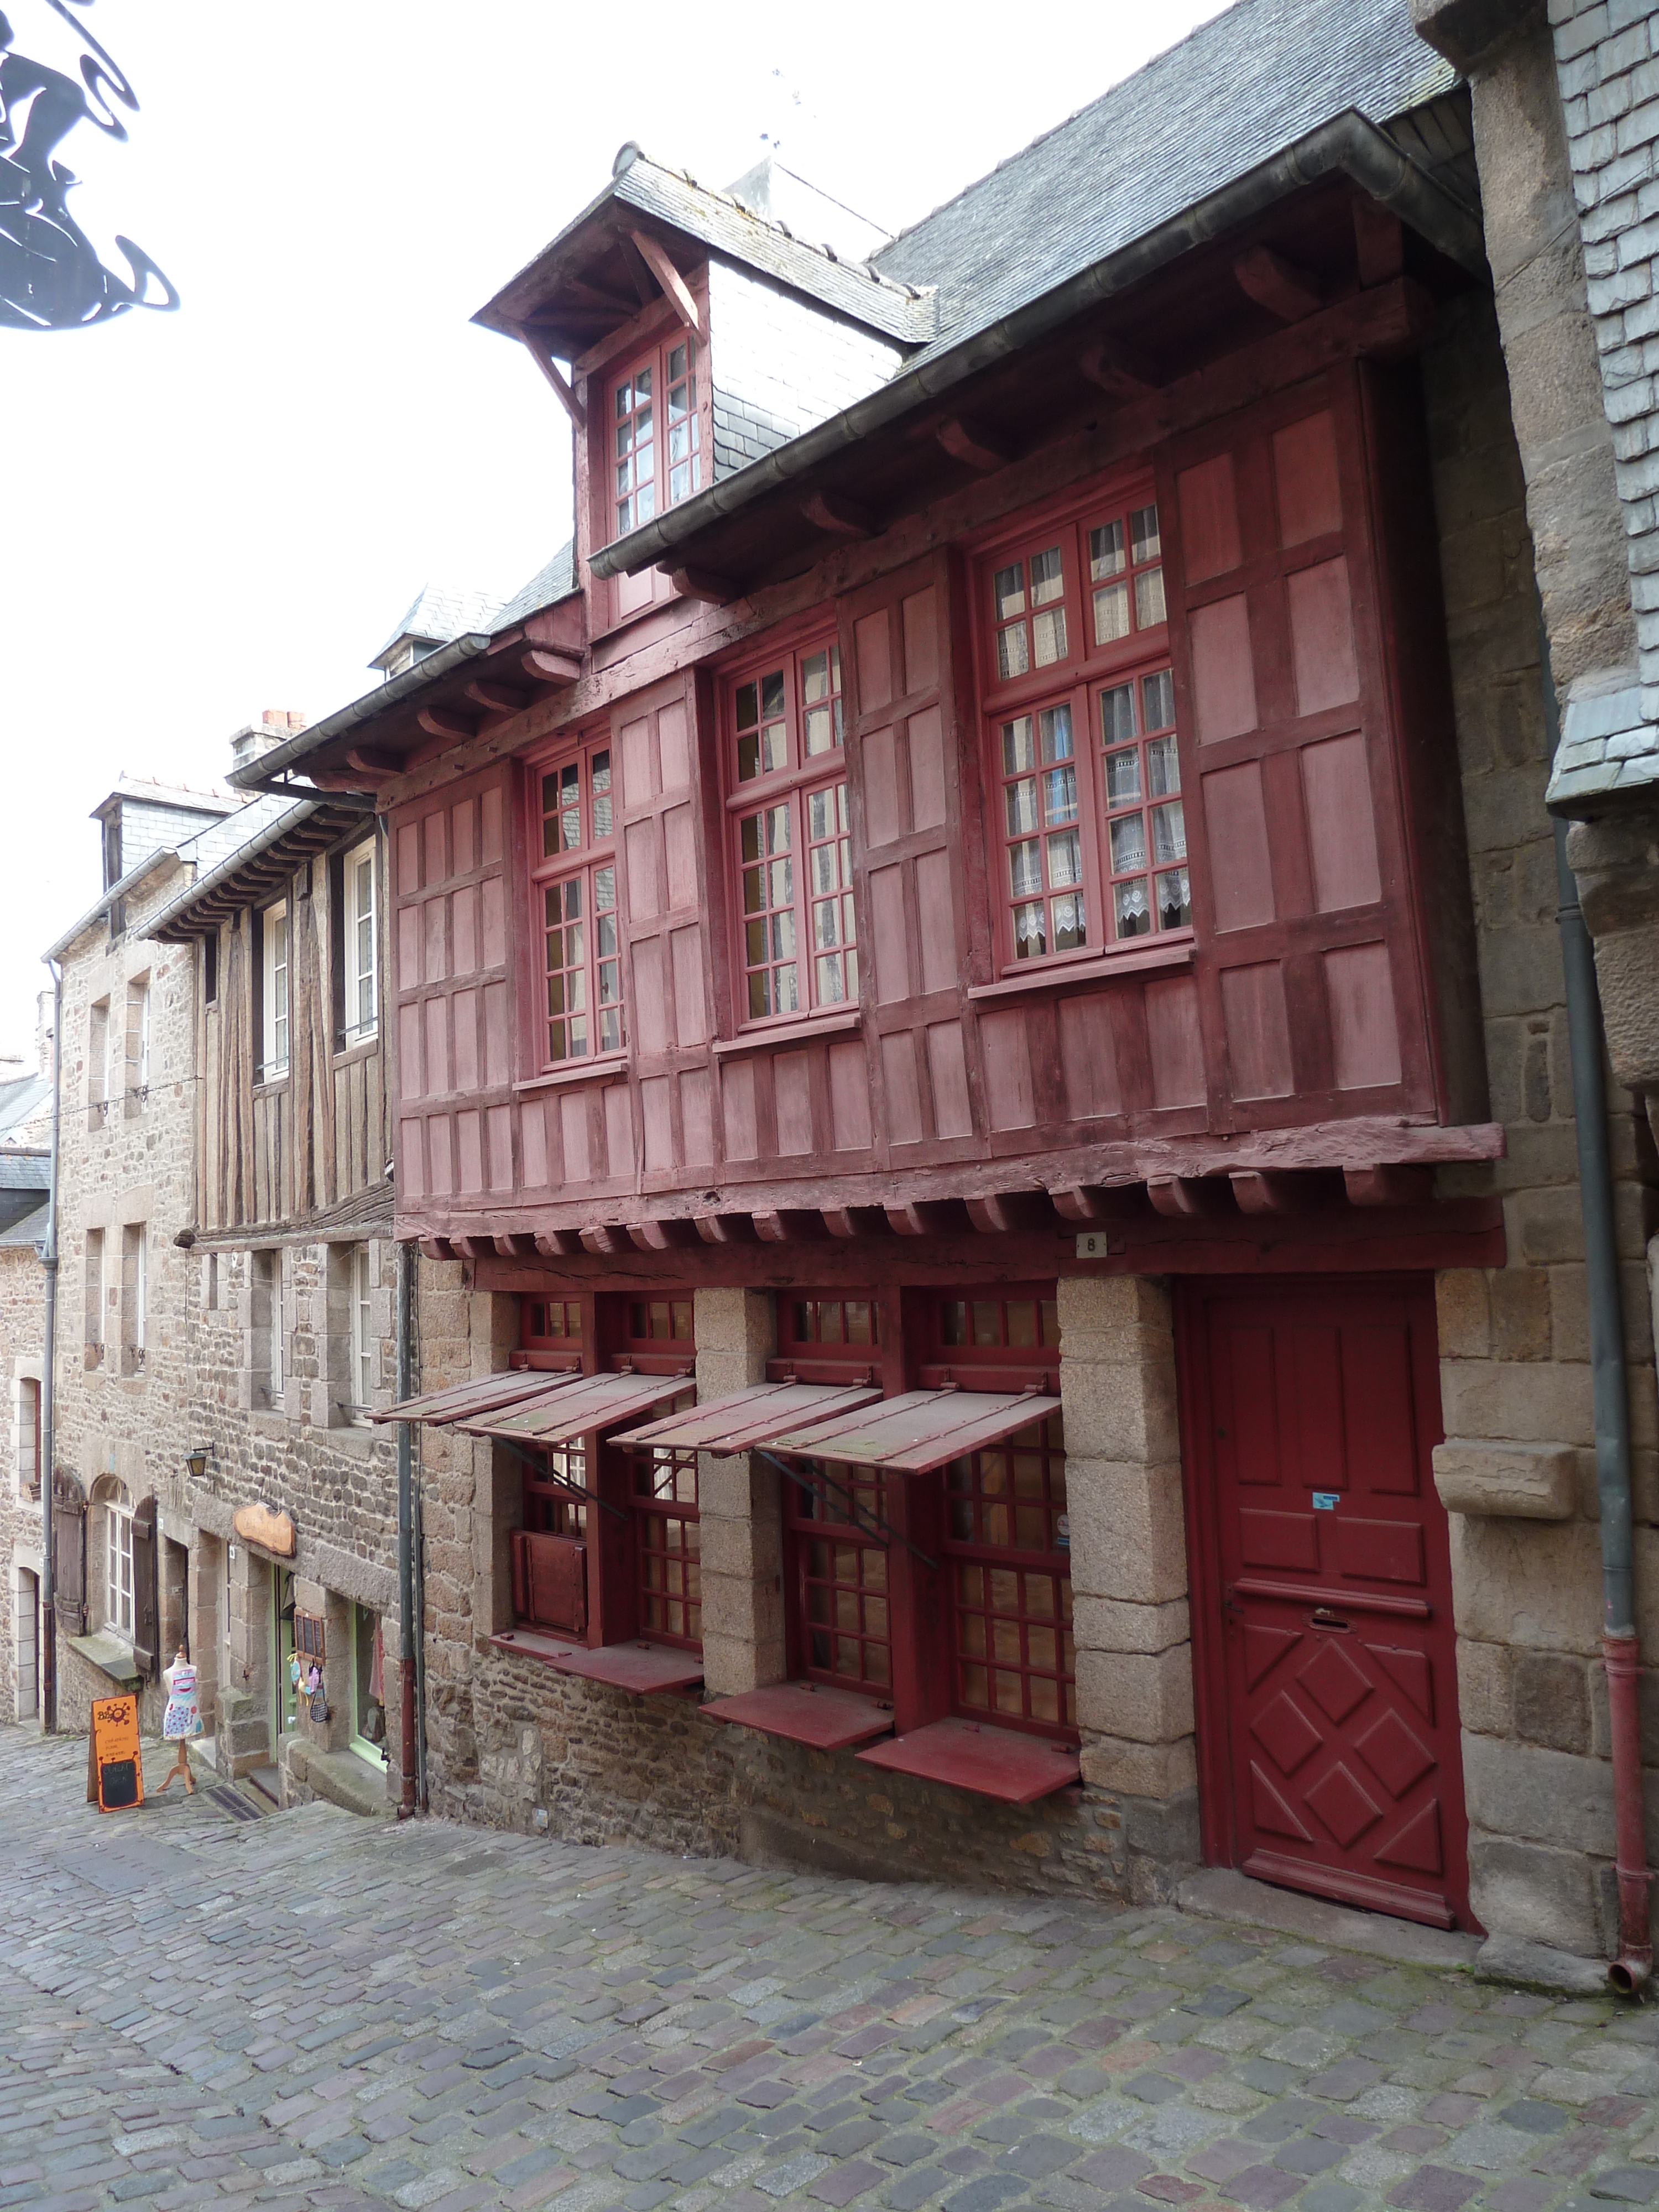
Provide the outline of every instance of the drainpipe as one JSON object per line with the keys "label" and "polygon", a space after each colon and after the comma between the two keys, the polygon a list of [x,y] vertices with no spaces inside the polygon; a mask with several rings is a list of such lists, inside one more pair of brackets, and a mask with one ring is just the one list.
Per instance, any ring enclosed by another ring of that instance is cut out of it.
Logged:
{"label": "drainpipe", "polygon": [[[400,1625],[399,1670],[401,1720],[401,1792],[398,1817],[407,1818],[416,1810],[416,1627],[413,1527],[413,1426],[404,1420],[398,1424],[398,1527]],[[402,1241],[397,1246],[395,1336],[398,1398],[400,1403],[412,1396],[412,1315],[414,1285],[414,1247]]]}
{"label": "drainpipe", "polygon": [[43,1556],[40,1630],[40,1710],[43,1734],[57,1733],[56,1602],[52,1478],[55,1463],[55,1345],[58,1251],[58,1210],[61,1086],[62,969],[57,962],[47,960],[53,982],[52,1098],[46,1237],[43,1261],[45,1273],[44,1335],[41,1393],[41,1465],[40,1468]]}
{"label": "drainpipe", "polygon": [[[1607,1127],[1603,1034],[1592,944],[1582,915],[1576,878],[1566,858],[1567,822],[1554,819],[1559,928],[1564,963],[1587,1277],[1603,1594],[1603,1652],[1608,1695],[1620,1911],[1619,1954],[1608,1966],[1608,1981],[1620,1991],[1632,1995],[1646,1988],[1653,1968],[1638,1699],[1641,1669],[1635,1620],[1630,1420],[1614,1226],[1613,1182]],[[1551,757],[1559,738],[1558,705],[1540,607],[1540,625],[1543,705]]]}

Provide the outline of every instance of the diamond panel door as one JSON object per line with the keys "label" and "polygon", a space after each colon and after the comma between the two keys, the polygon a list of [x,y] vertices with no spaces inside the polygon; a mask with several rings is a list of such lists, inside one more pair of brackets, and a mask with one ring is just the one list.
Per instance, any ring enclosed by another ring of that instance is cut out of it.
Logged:
{"label": "diamond panel door", "polygon": [[1469,1925],[1447,1520],[1433,1486],[1429,1456],[1440,1434],[1432,1290],[1400,1287],[1330,1285],[1204,1291],[1203,1374],[1195,1398],[1213,1473],[1227,1750],[1236,1863],[1261,1879],[1437,1925]]}

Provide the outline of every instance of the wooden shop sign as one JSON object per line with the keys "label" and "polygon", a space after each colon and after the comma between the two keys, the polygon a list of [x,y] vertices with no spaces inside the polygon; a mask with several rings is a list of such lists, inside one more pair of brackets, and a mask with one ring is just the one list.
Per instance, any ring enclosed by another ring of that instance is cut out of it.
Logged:
{"label": "wooden shop sign", "polygon": [[268,1553],[284,1559],[293,1559],[295,1549],[295,1529],[292,1516],[285,1511],[278,1511],[262,1504],[249,1504],[237,1510],[233,1519],[233,1532],[239,1537]]}

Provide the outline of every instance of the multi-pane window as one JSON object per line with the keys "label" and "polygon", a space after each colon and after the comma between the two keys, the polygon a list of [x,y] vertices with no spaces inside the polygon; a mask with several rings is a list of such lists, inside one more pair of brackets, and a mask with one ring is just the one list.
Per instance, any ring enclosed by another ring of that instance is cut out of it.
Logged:
{"label": "multi-pane window", "polygon": [[682,501],[701,489],[702,480],[702,428],[699,399],[700,378],[696,340],[688,334],[638,362],[612,388],[611,455],[614,532],[618,538],[649,521],[662,509]]}
{"label": "multi-pane window", "polygon": [[1192,918],[1171,673],[1165,668],[1103,689],[1098,696],[1103,794],[1108,822],[1107,860],[1115,935],[1121,939],[1187,925]]}
{"label": "multi-pane window", "polygon": [[1054,528],[1017,551],[988,556],[980,574],[987,637],[984,681],[992,710],[988,734],[999,795],[994,803],[998,841],[992,865],[1006,921],[1003,957],[1012,963],[1079,953],[1191,925],[1191,906],[1172,679],[1167,657],[1165,591],[1160,523],[1156,503],[1131,496]]}
{"label": "multi-pane window", "polygon": [[148,1093],[150,1079],[151,1023],[151,994],[148,978],[131,986],[131,1057],[133,1063],[132,1086],[141,1097]]}
{"label": "multi-pane window", "polygon": [[351,1249],[349,1274],[349,1292],[350,1305],[350,1395],[352,1407],[361,1409],[372,1406],[375,1382],[374,1361],[376,1341],[373,1326],[369,1247],[362,1245]]}
{"label": "multi-pane window", "polygon": [[130,1495],[124,1485],[106,1480],[100,1502],[105,1521],[105,1626],[119,1636],[131,1641],[134,1623],[133,1515]]}
{"label": "multi-pane window", "polygon": [[264,909],[261,916],[262,961],[262,1079],[268,1081],[287,1074],[289,1058],[289,945],[288,910],[285,902]]}
{"label": "multi-pane window", "polygon": [[696,1451],[664,1449],[635,1455],[633,1500],[636,1550],[640,1633],[658,1641],[694,1648],[701,1643],[700,1531],[698,1516],[698,1463]]}
{"label": "multi-pane window", "polygon": [[538,927],[544,948],[545,1063],[550,1066],[622,1050],[625,1039],[611,750],[605,742],[582,746],[574,755],[533,772],[541,854],[534,894],[538,903]]}
{"label": "multi-pane window", "polygon": [[375,1034],[378,1017],[377,912],[375,890],[375,853],[372,841],[346,854],[343,865],[343,934],[345,1037],[352,1044]]}
{"label": "multi-pane window", "polygon": [[[762,1021],[855,1003],[858,996],[858,942],[844,756],[841,669],[838,647],[827,643],[738,680],[729,695],[731,763],[734,788],[726,804],[735,817],[744,1019]],[[746,787],[759,785],[765,801],[756,805]]]}
{"label": "multi-pane window", "polygon": [[21,1378],[18,1386],[15,1469],[19,1495],[31,1497],[39,1496],[41,1455],[41,1383],[38,1378]]}
{"label": "multi-pane window", "polygon": [[880,1308],[877,1301],[867,1297],[811,1297],[789,1299],[784,1318],[784,1343],[790,1348],[875,1347],[880,1344]]}
{"label": "multi-pane window", "polygon": [[891,1694],[892,1658],[886,1540],[879,1530],[883,1485],[880,1474],[838,1462],[810,1462],[805,1470],[809,1486],[786,1483],[785,1516],[793,1559],[799,1672],[812,1679],[884,1698]]}
{"label": "multi-pane window", "polygon": [[581,1305],[577,1300],[526,1300],[523,1310],[521,1340],[526,1348],[551,1346],[562,1350],[580,1351],[583,1334]]}
{"label": "multi-pane window", "polygon": [[630,1343],[642,1348],[659,1343],[678,1343],[690,1346],[694,1338],[694,1308],[690,1298],[630,1301],[628,1314],[628,1334]]}

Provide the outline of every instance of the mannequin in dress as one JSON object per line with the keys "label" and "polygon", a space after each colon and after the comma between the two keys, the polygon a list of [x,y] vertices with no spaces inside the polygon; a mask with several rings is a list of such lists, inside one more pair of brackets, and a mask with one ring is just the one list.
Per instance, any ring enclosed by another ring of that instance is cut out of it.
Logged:
{"label": "mannequin in dress", "polygon": [[182,1776],[187,1794],[193,1794],[194,1784],[188,1761],[188,1740],[201,1732],[197,1671],[190,1661],[185,1646],[180,1643],[173,1664],[162,1674],[169,1695],[163,1723],[163,1740],[177,1741],[177,1759],[159,1787],[163,1792],[174,1778]]}

